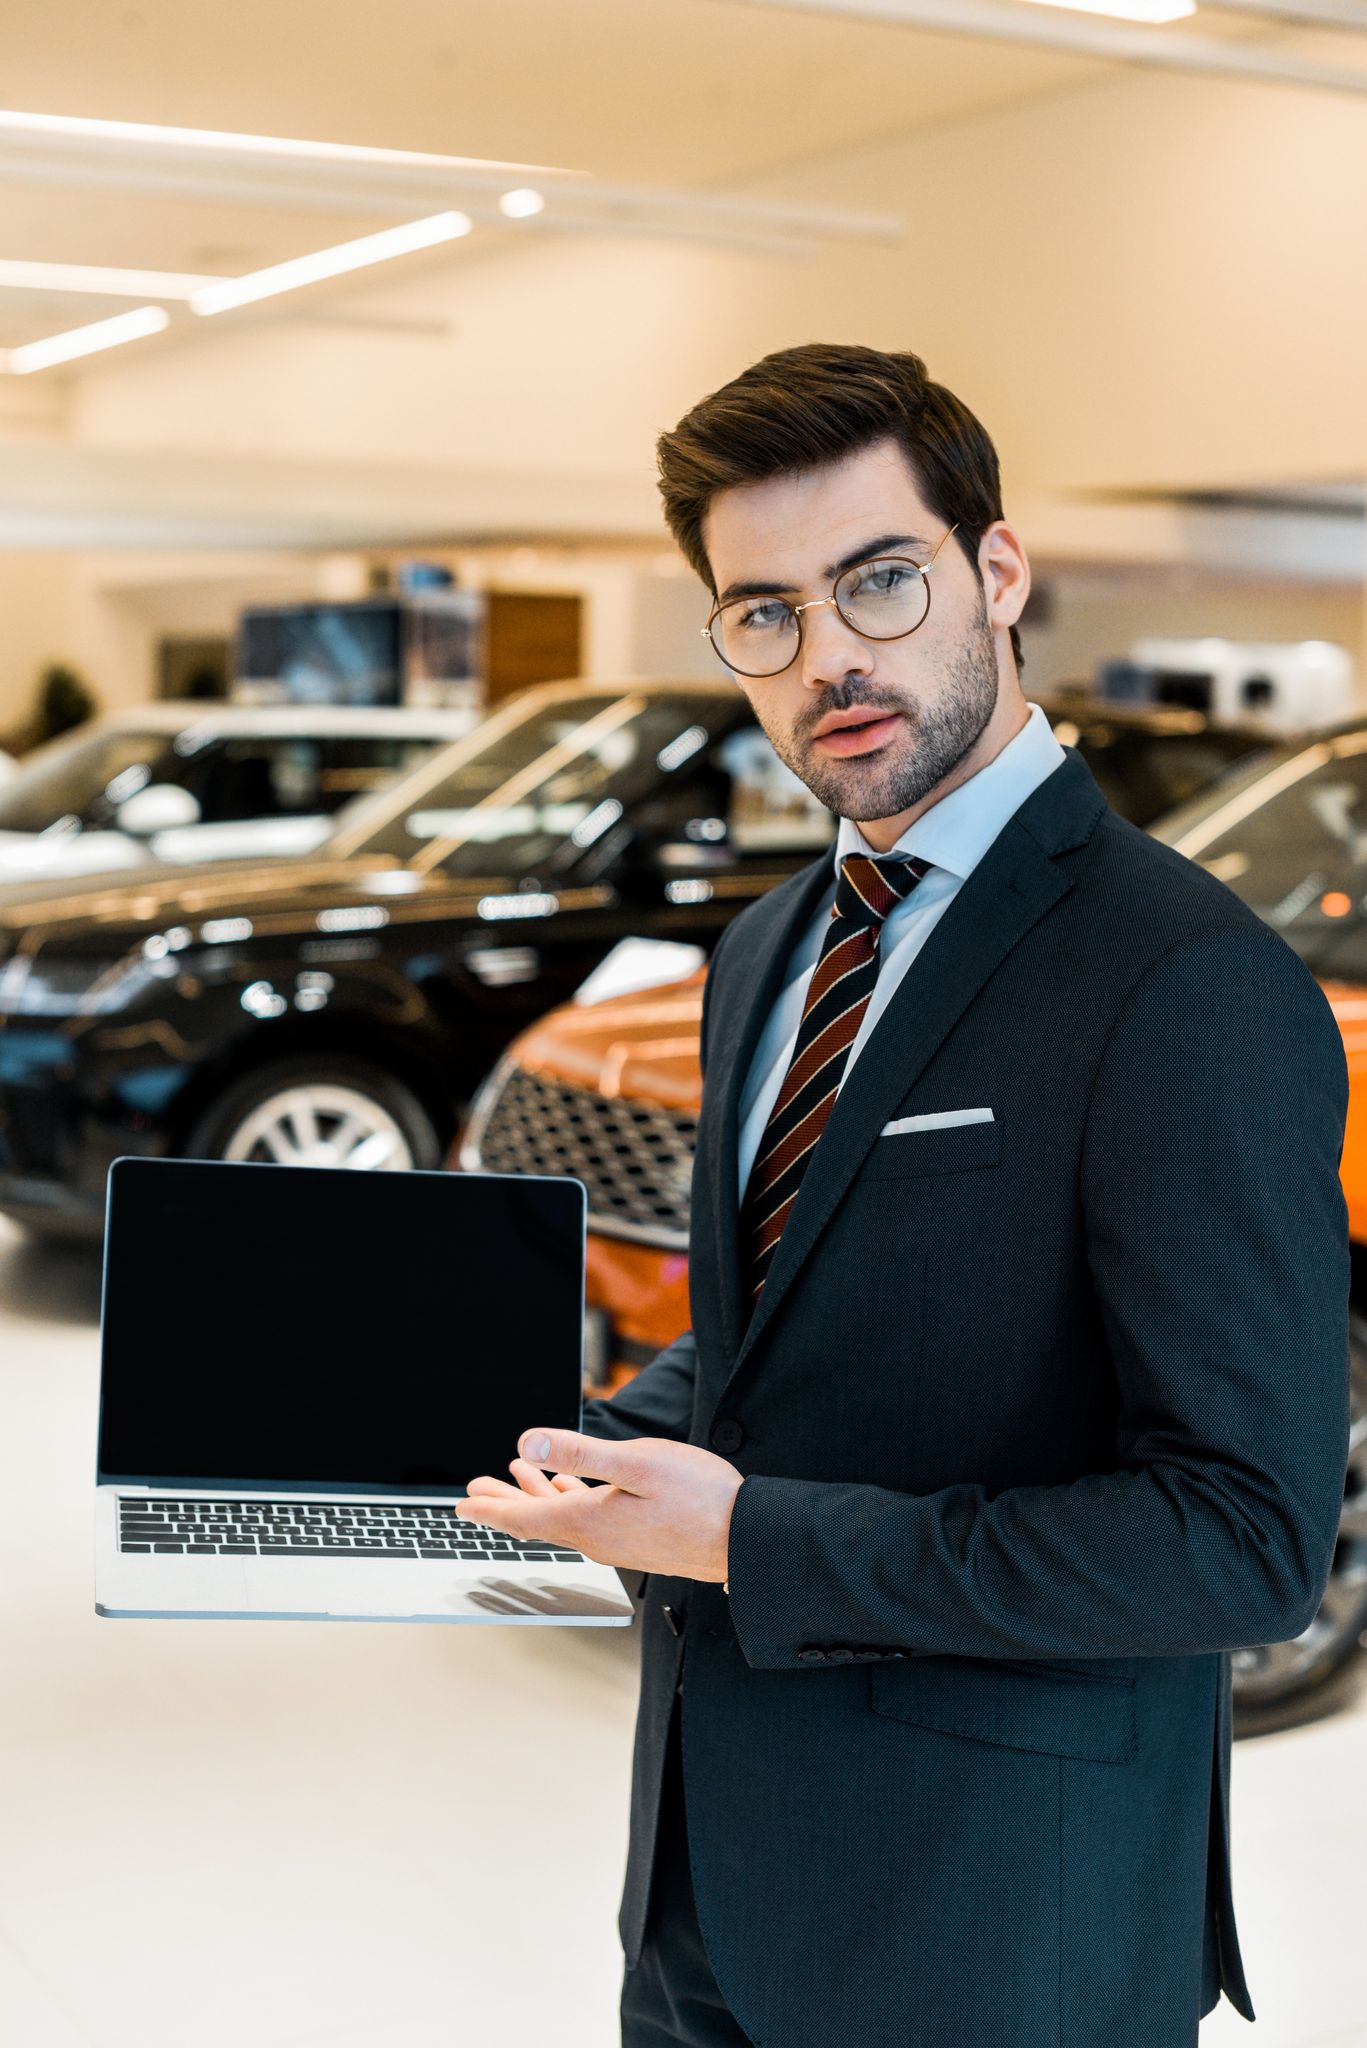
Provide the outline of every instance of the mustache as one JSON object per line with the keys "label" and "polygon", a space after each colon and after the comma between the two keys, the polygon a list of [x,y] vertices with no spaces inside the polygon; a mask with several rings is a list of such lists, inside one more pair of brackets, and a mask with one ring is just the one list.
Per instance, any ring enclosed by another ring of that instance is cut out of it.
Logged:
{"label": "mustache", "polygon": [[846,685],[842,685],[824,694],[820,702],[813,706],[797,725],[798,737],[810,737],[822,720],[833,713],[856,709],[866,709],[872,712],[899,713],[914,718],[914,710],[904,699],[873,695]]}

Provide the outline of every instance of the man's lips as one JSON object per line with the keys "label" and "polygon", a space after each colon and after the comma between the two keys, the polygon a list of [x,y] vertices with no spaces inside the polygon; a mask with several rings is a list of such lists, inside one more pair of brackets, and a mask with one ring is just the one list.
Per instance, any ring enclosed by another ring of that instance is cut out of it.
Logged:
{"label": "man's lips", "polygon": [[873,714],[868,722],[846,724],[816,736],[813,744],[831,753],[841,755],[852,755],[874,750],[890,738],[902,715],[895,712],[888,714]]}

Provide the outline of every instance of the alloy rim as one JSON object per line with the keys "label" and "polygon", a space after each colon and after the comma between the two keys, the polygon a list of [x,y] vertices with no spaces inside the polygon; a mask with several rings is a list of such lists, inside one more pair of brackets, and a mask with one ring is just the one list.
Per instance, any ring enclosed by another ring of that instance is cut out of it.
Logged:
{"label": "alloy rim", "polygon": [[376,1100],[357,1090],[336,1084],[304,1083],[276,1092],[251,1111],[232,1132],[222,1156],[227,1160],[367,1170],[407,1170],[414,1165],[411,1149],[399,1124]]}

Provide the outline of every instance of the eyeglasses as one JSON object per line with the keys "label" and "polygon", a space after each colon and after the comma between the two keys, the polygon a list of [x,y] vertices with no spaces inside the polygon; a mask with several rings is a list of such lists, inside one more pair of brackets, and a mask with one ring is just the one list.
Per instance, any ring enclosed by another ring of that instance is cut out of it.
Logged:
{"label": "eyeglasses", "polygon": [[702,630],[725,665],[737,674],[756,678],[777,675],[790,665],[801,649],[804,611],[832,603],[843,621],[866,639],[893,640],[908,636],[922,625],[931,605],[928,575],[943,545],[958,528],[958,522],[944,535],[924,567],[903,556],[879,556],[851,566],[835,579],[830,597],[794,606],[777,597],[743,597],[715,606]]}

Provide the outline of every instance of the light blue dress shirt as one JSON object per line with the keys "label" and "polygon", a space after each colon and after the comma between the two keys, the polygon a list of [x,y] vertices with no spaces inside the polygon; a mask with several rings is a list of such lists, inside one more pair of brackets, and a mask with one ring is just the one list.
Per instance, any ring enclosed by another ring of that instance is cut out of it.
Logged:
{"label": "light blue dress shirt", "polygon": [[[880,963],[874,989],[842,1074],[842,1085],[883,1012],[934,927],[980,859],[1019,806],[1066,757],[1041,706],[1031,702],[1028,721],[989,763],[918,817],[889,851],[902,856],[915,855],[933,864],[907,898],[886,916],[879,941]],[[835,894],[833,887],[790,957],[784,987],[771,1012],[753,1057],[740,1103],[739,1198],[743,1193],[767,1122],[792,1059],[810,979],[819,958]],[[832,863],[832,882],[842,858],[853,851],[880,858],[853,820],[841,819]]]}

